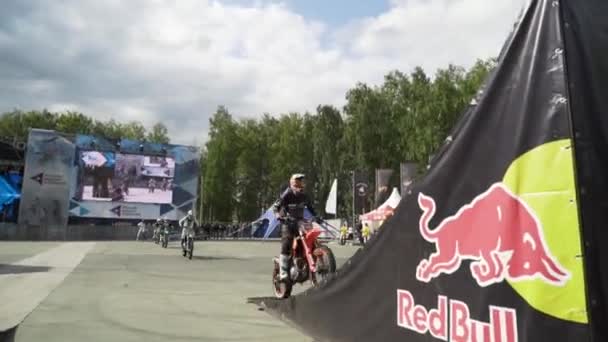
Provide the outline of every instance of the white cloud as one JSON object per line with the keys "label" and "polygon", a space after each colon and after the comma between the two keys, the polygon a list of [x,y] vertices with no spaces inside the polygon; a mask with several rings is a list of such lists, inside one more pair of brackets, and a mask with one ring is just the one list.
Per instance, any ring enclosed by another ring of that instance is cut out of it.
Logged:
{"label": "white cloud", "polygon": [[449,63],[469,66],[478,58],[496,56],[525,0],[391,0],[391,9],[378,16],[355,20],[344,27],[331,27],[326,24],[309,20],[291,11],[284,5],[259,2],[249,7],[223,4],[216,1],[183,0],[133,1],[87,1],[73,0],[51,5],[44,1],[8,6],[0,15],[0,91],[7,95],[0,98],[0,110],[41,107],[78,109],[102,119],[139,120],[148,125],[161,120],[169,127],[173,140],[181,143],[204,142],[209,116],[217,105],[224,104],[237,116],[254,116],[265,112],[312,111],[320,103],[343,105],[345,92],[357,82],[379,83],[387,71],[394,69],[408,71],[420,64],[430,72]]}

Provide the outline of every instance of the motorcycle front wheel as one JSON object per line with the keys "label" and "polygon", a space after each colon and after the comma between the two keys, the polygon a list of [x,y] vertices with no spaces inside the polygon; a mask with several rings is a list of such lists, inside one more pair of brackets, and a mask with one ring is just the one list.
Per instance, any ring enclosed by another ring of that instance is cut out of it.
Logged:
{"label": "motorcycle front wheel", "polygon": [[191,260],[193,256],[193,244],[194,244],[192,239],[189,239],[188,246],[189,249],[188,254],[189,259]]}
{"label": "motorcycle front wheel", "polygon": [[320,245],[315,249],[314,253],[316,257],[316,263],[317,269],[315,273],[314,281],[315,285],[325,280],[332,274],[336,272],[336,262],[335,257],[332,250],[328,247],[324,245]]}

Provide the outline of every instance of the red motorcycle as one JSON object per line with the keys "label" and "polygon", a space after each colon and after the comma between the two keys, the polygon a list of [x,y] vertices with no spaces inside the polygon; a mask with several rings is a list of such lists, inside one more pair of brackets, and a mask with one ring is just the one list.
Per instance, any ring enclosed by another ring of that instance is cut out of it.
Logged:
{"label": "red motorcycle", "polygon": [[295,222],[289,217],[281,221],[298,225],[298,234],[294,239],[291,256],[288,269],[288,279],[280,281],[279,257],[273,259],[274,266],[272,279],[275,296],[278,298],[288,298],[291,294],[293,285],[297,283],[303,283],[309,279],[314,287],[315,286],[336,271],[336,263],[334,255],[330,248],[321,243],[318,238],[322,231],[316,228],[314,228],[311,221],[301,220]]}

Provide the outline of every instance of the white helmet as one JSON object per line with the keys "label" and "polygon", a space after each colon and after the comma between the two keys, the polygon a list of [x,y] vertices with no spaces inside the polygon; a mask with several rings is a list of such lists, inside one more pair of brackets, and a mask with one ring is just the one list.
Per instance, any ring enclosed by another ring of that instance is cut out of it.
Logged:
{"label": "white helmet", "polygon": [[301,173],[296,173],[291,176],[290,181],[290,187],[295,190],[297,191],[301,191],[303,190],[305,185],[304,183],[305,175]]}
{"label": "white helmet", "polygon": [[192,216],[193,214],[192,210],[189,210],[187,213],[188,216]]}

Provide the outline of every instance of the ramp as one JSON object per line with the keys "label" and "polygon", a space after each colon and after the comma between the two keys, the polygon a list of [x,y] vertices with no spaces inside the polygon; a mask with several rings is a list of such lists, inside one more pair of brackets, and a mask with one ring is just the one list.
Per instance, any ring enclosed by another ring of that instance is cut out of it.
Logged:
{"label": "ramp", "polygon": [[532,1],[503,47],[497,67],[436,155],[426,176],[414,185],[376,237],[358,253],[326,284],[284,301],[267,298],[250,298],[271,314],[291,324],[319,341],[606,341],[607,250],[598,246],[608,241],[605,225],[608,164],[608,95],[608,36],[608,6],[602,1]]}

